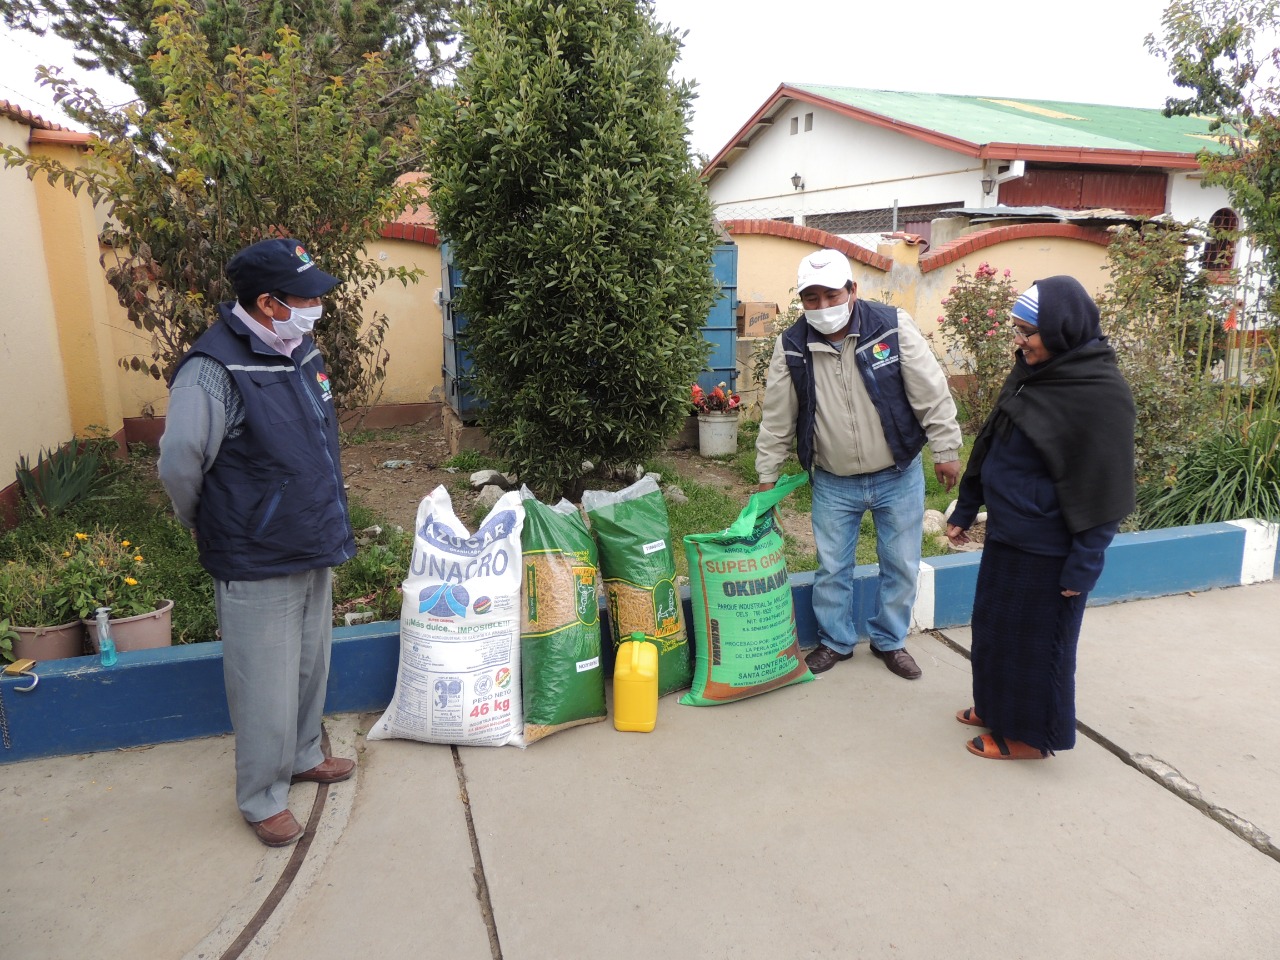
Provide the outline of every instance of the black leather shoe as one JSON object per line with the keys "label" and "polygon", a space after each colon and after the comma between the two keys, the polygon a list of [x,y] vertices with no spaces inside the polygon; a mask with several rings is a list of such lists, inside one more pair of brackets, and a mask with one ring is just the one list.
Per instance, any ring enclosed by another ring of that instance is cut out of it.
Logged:
{"label": "black leather shoe", "polygon": [[901,678],[911,680],[918,679],[923,673],[914,659],[904,648],[888,651],[882,651],[872,648],[873,654],[884,661],[890,671]]}
{"label": "black leather shoe", "polygon": [[823,644],[819,644],[816,650],[808,655],[805,662],[811,673],[818,674],[827,671],[837,663],[851,658],[853,654],[841,654]]}

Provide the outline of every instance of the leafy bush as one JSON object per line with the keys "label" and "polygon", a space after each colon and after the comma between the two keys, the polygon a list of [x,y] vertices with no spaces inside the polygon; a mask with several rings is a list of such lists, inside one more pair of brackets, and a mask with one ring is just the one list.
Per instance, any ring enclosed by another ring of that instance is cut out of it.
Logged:
{"label": "leafy bush", "polygon": [[1269,406],[1238,414],[1198,441],[1176,470],[1176,483],[1166,488],[1151,484],[1138,492],[1144,527],[1157,528],[1251,518],[1280,523],[1280,407],[1273,401]]}
{"label": "leafy bush", "polygon": [[1169,484],[1177,464],[1183,461],[1209,426],[1213,398],[1211,375],[1213,361],[1222,354],[1221,324],[1214,319],[1227,313],[1218,288],[1187,254],[1202,239],[1184,225],[1162,221],[1116,229],[1107,254],[1111,280],[1099,302],[1103,330],[1116,350],[1119,365],[1134,394],[1137,413],[1135,433],[1135,471],[1139,486]]}
{"label": "leafy bush", "polygon": [[385,224],[422,198],[413,184],[391,182],[408,160],[413,135],[405,129],[384,137],[381,132],[396,101],[380,54],[370,54],[348,78],[317,75],[296,30],[281,28],[272,49],[264,52],[234,47],[223,57],[212,56],[195,9],[185,0],[160,5],[147,41],[156,51],[146,60],[149,81],[164,92],[163,105],[146,108],[139,100],[115,109],[104,105],[95,93],[53,75],[46,82],[67,113],[95,132],[87,161],[71,167],[52,154],[0,147],[6,166],[22,166],[76,192],[83,190],[111,215],[104,232],[106,277],[151,354],[122,358],[121,365],[164,381],[193,341],[216,319],[216,304],[234,296],[223,267],[238,249],[269,236],[288,235],[304,243],[323,269],[346,282],[332,292],[314,335],[328,362],[334,399],[344,411],[373,402],[385,373],[387,317],[362,309],[375,286],[390,280],[415,281],[420,271],[384,266],[365,252]]}
{"label": "leafy bush", "polygon": [[953,380],[953,391],[967,430],[976,433],[993,409],[1001,387],[1012,366],[1013,352],[1008,329],[1008,316],[1017,295],[1009,269],[999,276],[996,268],[983,261],[971,275],[964,267],[957,271],[958,278],[943,301],[944,315],[938,318],[939,330],[929,338],[935,340],[940,337],[945,343],[945,360],[948,368],[961,374],[962,378],[957,382]]}
{"label": "leafy bush", "polygon": [[424,112],[425,166],[430,171],[431,207],[465,274],[456,302],[469,321],[459,340],[472,356],[476,394],[488,403],[480,420],[497,452],[545,499],[581,493],[583,460],[605,466],[642,461],[660,449],[688,414],[688,386],[703,368],[708,349],[700,331],[715,296],[710,260],[718,241],[710,202],[687,143],[692,86],[669,78],[680,44],[674,31],[659,27],[649,5],[601,0],[495,0],[458,7],[464,57],[454,87],[429,102]]}

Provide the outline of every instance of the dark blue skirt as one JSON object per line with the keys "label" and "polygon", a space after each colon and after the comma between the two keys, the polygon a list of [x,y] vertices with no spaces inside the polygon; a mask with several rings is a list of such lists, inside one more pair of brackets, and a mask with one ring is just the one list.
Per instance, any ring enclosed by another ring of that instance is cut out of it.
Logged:
{"label": "dark blue skirt", "polygon": [[1061,596],[1060,577],[1065,558],[1035,555],[1002,543],[987,541],[984,545],[976,589],[972,627],[973,708],[991,732],[1049,751],[1068,750],[1075,744],[1075,677],[1077,645],[1087,594],[1066,598]]}

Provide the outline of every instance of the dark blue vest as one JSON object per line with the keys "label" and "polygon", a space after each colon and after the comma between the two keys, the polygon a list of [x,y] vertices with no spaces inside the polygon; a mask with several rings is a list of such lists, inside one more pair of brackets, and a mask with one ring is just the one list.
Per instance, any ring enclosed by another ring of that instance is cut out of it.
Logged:
{"label": "dark blue vest", "polygon": [[270,349],[231,312],[231,304],[219,305],[220,320],[198,339],[181,363],[196,355],[210,356],[229,371],[243,400],[245,419],[241,433],[223,442],[213,465],[205,476],[196,521],[201,563],[211,575],[220,580],[257,580],[336,565],[355,555],[340,464],[337,418],[322,357],[308,336],[289,359]]}
{"label": "dark blue vest", "polygon": [[[878,302],[859,299],[855,303],[853,324],[849,334],[859,337],[855,352],[856,364],[866,390],[878,414],[882,428],[897,467],[904,470],[922,449],[926,440],[926,434],[908,400],[902,373],[896,308]],[[805,470],[812,472],[817,399],[814,381],[810,373],[811,356],[808,343],[824,339],[802,317],[782,334],[785,357],[800,406],[797,424],[797,456]]]}

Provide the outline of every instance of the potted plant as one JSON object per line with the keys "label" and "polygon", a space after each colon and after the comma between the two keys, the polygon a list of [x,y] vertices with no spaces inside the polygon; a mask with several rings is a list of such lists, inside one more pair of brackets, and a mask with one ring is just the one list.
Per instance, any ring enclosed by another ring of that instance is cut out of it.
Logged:
{"label": "potted plant", "polygon": [[168,646],[172,641],[171,627],[172,601],[162,596],[161,588],[151,576],[139,547],[113,529],[96,529],[89,533],[77,532],[66,548],[53,558],[58,586],[54,596],[56,609],[81,621],[96,652],[98,632],[95,617],[97,609],[108,608],[111,633],[119,651]]}
{"label": "potted plant", "polygon": [[8,625],[9,644],[0,643],[0,655],[9,660],[28,658],[40,661],[80,656],[84,651],[84,629],[78,617],[69,615],[60,606],[57,600],[57,583],[50,563],[13,560],[0,564],[0,623]]}
{"label": "potted plant", "polygon": [[692,402],[697,412],[699,436],[699,454],[705,457],[732,455],[737,451],[738,413],[741,402],[739,395],[728,390],[723,381],[708,394],[696,382],[691,389]]}

